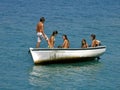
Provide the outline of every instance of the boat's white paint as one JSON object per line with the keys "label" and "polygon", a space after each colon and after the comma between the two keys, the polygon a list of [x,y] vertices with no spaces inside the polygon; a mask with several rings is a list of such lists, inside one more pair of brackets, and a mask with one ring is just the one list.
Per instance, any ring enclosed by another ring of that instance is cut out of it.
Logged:
{"label": "boat's white paint", "polygon": [[93,47],[95,48],[91,47],[83,49],[79,48],[62,49],[61,47],[61,49],[59,48],[48,49],[44,48],[30,48],[30,52],[32,56],[33,60],[35,64],[47,61],[54,61],[66,59],[73,58],[71,59],[78,58],[93,58],[91,57],[95,58],[100,56],[106,51],[106,47],[104,46],[100,46],[96,47]]}

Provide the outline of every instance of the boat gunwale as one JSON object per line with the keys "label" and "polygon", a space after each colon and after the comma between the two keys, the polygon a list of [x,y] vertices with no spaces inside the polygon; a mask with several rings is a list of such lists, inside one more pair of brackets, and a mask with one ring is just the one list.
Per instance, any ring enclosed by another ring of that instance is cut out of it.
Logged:
{"label": "boat gunwale", "polygon": [[89,50],[102,49],[106,48],[106,46],[96,46],[98,47],[94,47],[82,48],[66,48],[68,49],[64,48],[30,48],[31,51],[41,51],[39,50],[44,51],[48,51],[61,50]]}

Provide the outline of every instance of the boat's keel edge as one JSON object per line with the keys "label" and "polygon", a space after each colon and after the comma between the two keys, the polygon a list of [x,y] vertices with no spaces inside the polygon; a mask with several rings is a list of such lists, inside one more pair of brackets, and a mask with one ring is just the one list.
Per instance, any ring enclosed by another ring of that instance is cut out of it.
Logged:
{"label": "boat's keel edge", "polygon": [[83,62],[97,60],[98,62],[100,58],[96,57],[88,57],[90,58],[86,57],[88,58],[77,58],[71,59],[73,58],[68,59],[64,59],[60,60],[62,59],[53,60],[49,60],[41,61],[37,60],[33,63],[36,65],[40,65],[49,64],[58,64],[59,62],[59,64],[72,63]]}

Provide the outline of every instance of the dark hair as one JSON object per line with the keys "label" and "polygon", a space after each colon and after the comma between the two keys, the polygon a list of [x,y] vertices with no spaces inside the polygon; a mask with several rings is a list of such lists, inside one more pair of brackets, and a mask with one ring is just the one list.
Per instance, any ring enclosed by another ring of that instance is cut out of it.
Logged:
{"label": "dark hair", "polygon": [[93,41],[96,37],[96,35],[95,34],[91,34],[91,36],[93,39]]}
{"label": "dark hair", "polygon": [[58,34],[58,31],[54,31],[52,34],[53,37],[55,34]]}
{"label": "dark hair", "polygon": [[43,18],[42,16],[40,19],[41,22],[44,22],[45,20],[44,16]]}
{"label": "dark hair", "polygon": [[68,40],[67,35],[63,34],[63,36],[66,37],[64,38]]}
{"label": "dark hair", "polygon": [[86,44],[86,40],[84,39],[83,38],[81,42],[83,42],[83,40]]}
{"label": "dark hair", "polygon": [[81,47],[84,45],[83,42],[84,41],[86,45],[86,40],[84,39],[82,39],[81,43]]}

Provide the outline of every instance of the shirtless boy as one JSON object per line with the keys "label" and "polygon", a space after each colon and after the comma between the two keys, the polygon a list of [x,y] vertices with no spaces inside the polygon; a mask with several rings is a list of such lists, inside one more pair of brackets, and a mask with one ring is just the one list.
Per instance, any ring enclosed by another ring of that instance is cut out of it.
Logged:
{"label": "shirtless boy", "polygon": [[91,46],[94,47],[99,46],[100,45],[100,41],[98,40],[96,40],[96,35],[95,34],[91,34],[92,43]]}
{"label": "shirtless boy", "polygon": [[39,48],[40,47],[40,43],[41,43],[43,37],[46,41],[47,41],[49,46],[51,46],[49,40],[47,36],[44,32],[44,25],[45,19],[46,18],[42,17],[40,18],[40,22],[38,22],[36,29],[36,31],[38,39],[37,41],[36,48]]}

